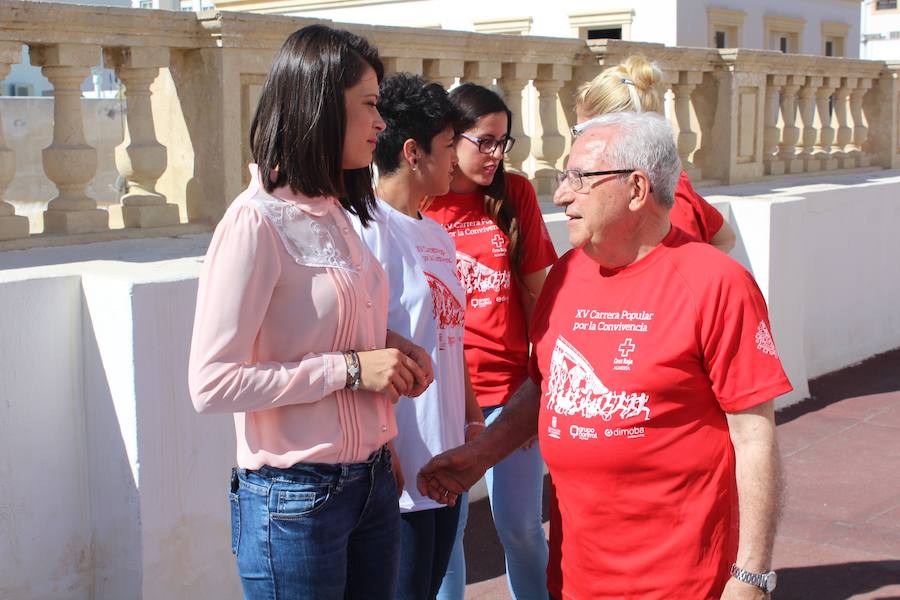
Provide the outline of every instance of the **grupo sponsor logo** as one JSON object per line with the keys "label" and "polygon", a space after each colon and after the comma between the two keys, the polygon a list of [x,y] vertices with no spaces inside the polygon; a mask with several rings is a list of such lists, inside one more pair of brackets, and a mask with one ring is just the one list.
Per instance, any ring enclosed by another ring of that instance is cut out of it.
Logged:
{"label": "grupo sponsor logo", "polygon": [[606,428],[604,432],[605,437],[609,438],[622,437],[629,439],[640,438],[645,437],[645,428],[641,426],[634,426],[636,427],[624,428]]}
{"label": "grupo sponsor logo", "polygon": [[585,427],[573,424],[569,429],[570,434],[573,439],[584,440],[598,439],[598,435],[596,429],[588,427]]}

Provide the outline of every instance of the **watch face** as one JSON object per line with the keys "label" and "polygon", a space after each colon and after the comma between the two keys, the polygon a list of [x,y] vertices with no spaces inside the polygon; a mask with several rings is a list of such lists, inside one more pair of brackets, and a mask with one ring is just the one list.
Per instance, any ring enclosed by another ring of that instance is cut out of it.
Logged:
{"label": "watch face", "polygon": [[773,571],[771,571],[765,575],[764,584],[766,593],[771,592],[776,588],[777,580],[777,574]]}

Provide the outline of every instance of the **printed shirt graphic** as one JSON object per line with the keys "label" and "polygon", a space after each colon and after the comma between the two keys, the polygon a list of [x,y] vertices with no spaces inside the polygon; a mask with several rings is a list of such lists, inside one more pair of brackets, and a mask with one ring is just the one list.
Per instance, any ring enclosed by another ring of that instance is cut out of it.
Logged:
{"label": "printed shirt graphic", "polygon": [[543,391],[538,430],[542,452],[557,491],[559,515],[551,525],[551,556],[563,559],[547,569],[551,594],[563,598],[718,598],[737,549],[732,533],[734,462],[724,411],[741,411],[791,390],[777,357],[758,348],[759,323],[769,333],[766,306],[750,274],[724,254],[674,228],[663,243],[639,261],[615,272],[605,271],[578,249],[567,253],[552,270],[535,311],[532,336],[536,347],[529,371]]}
{"label": "printed shirt graphic", "polygon": [[405,475],[405,486],[399,501],[401,511],[405,512],[436,508],[443,506],[420,494],[416,488],[415,475],[432,456],[462,444],[465,418],[464,356],[465,298],[456,276],[455,248],[444,228],[429,218],[415,219],[397,211],[379,198],[375,219],[364,229],[354,217],[353,226],[387,272],[390,295],[387,327],[424,348],[431,355],[436,379],[422,395],[414,399],[402,397],[395,407],[398,429],[394,444]]}
{"label": "printed shirt graphic", "polygon": [[[465,353],[474,389],[480,405],[486,407],[504,404],[527,376],[528,347],[525,318],[519,295],[519,287],[510,269],[507,238],[484,210],[482,193],[462,194],[451,193],[435,199],[425,214],[443,225],[455,244],[457,276],[464,290],[466,315]],[[512,203],[520,220],[520,237],[523,249],[522,272],[527,274],[549,267],[556,261],[556,254],[547,232],[533,188],[528,180],[518,175],[506,173],[507,201]]]}

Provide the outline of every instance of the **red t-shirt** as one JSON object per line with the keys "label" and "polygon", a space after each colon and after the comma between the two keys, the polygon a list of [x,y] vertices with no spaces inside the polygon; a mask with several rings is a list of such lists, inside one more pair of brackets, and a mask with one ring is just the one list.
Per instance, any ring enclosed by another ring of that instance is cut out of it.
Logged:
{"label": "red t-shirt", "polygon": [[721,214],[694,190],[685,172],[683,170],[676,185],[674,203],[670,211],[669,216],[671,223],[698,240],[708,243],[723,225],[724,220]]}
{"label": "red t-shirt", "polygon": [[[465,356],[478,402],[483,408],[502,405],[527,377],[528,349],[526,322],[517,279],[512,275],[507,253],[508,239],[484,210],[482,192],[467,194],[448,194],[435,199],[425,214],[444,226],[456,245],[457,272],[466,296],[467,305],[465,319]],[[522,248],[520,272],[523,276],[551,266],[557,257],[542,217],[534,190],[527,178],[506,172],[506,199],[514,208],[520,222],[520,243]]]}
{"label": "red t-shirt", "polygon": [[542,454],[551,474],[558,501],[558,513],[551,513],[555,560],[562,563],[548,567],[548,585],[553,596],[568,599],[611,598],[622,599],[719,598],[736,553],[734,456],[724,413],[747,409],[791,391],[771,338],[765,302],[750,274],[725,254],[673,228],[661,244],[636,263],[615,271],[604,270],[580,250],[569,251],[552,269],[536,307],[532,326],[534,345],[530,374],[543,390],[538,432]]}

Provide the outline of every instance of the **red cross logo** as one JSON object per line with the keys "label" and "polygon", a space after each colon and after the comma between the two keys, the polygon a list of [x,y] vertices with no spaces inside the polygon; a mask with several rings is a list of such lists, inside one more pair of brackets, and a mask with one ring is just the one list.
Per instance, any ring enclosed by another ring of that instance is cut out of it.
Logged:
{"label": "red cross logo", "polygon": [[505,241],[503,237],[499,234],[495,234],[492,239],[491,242],[496,251],[505,251]]}
{"label": "red cross logo", "polygon": [[622,358],[627,358],[630,353],[634,351],[636,347],[631,338],[627,338],[623,343],[619,345],[618,349]]}

